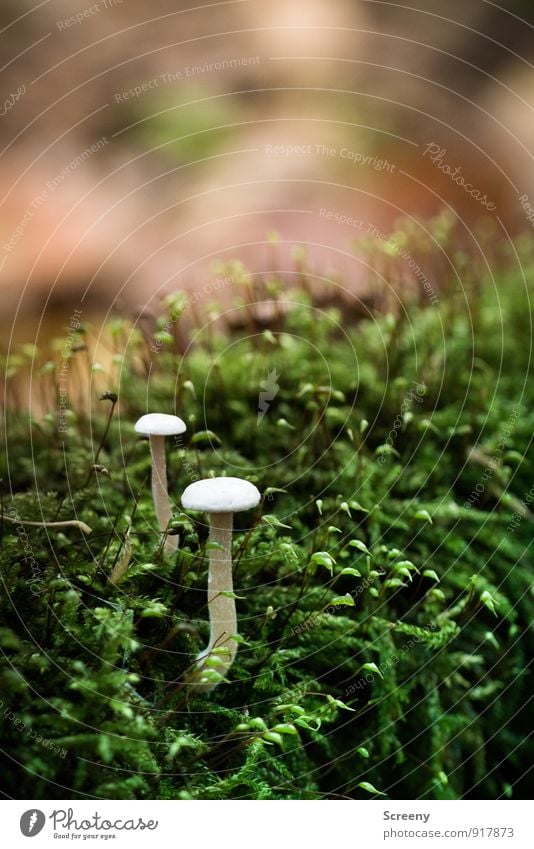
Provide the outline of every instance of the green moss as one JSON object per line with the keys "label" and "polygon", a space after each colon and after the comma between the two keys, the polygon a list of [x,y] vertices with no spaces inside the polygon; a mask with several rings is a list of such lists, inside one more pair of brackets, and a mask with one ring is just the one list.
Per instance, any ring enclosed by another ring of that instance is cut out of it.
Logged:
{"label": "green moss", "polygon": [[[5,515],[28,521],[81,519],[94,533],[2,523],[1,741],[11,766],[3,791],[25,797],[222,799],[367,798],[369,784],[392,798],[493,798],[505,793],[526,794],[522,765],[530,760],[527,664],[532,651],[529,493],[534,470],[530,448],[534,424],[530,339],[533,257],[523,254],[524,283],[512,267],[464,300],[443,280],[438,304],[406,298],[405,311],[349,325],[335,310],[312,309],[306,292],[285,293],[293,305],[265,331],[246,308],[235,307],[245,329],[227,335],[215,327],[203,329],[185,355],[181,353],[189,310],[160,318],[157,343],[115,319],[108,329],[109,347],[122,361],[110,367],[108,388],[120,401],[106,435],[109,401],[95,400],[90,419],[72,401],[67,433],[58,430],[53,369],[47,365],[50,413],[32,421],[13,395],[3,469]],[[244,640],[228,679],[208,697],[188,699],[182,676],[207,639],[205,521],[179,512],[178,496],[194,476],[212,473],[250,477],[266,495],[261,515],[239,515],[234,540],[239,623]],[[181,443],[169,442],[169,483],[182,542],[176,557],[163,554],[151,500],[149,451],[132,429],[136,418],[148,409],[177,410],[190,428]],[[258,422],[258,399],[266,379],[277,383],[262,420]],[[29,367],[23,357],[10,365],[21,380]],[[102,436],[97,470],[91,468]]]}

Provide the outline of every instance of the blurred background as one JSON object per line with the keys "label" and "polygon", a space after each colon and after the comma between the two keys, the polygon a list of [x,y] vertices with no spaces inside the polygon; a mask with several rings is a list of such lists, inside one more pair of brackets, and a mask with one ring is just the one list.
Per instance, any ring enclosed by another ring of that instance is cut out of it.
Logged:
{"label": "blurred background", "polygon": [[411,0],[405,3],[376,0],[308,0],[300,5],[281,0],[231,0],[209,3],[127,0],[3,0],[0,10],[0,68],[3,82],[0,109],[0,274],[3,339],[34,337],[61,314],[152,309],[163,293],[185,287],[203,299],[224,301],[227,294],[205,284],[237,258],[256,272],[295,270],[295,244],[305,246],[308,266],[319,274],[334,270],[354,293],[363,285],[362,260],[354,243],[388,235],[401,215],[419,222],[447,207],[457,214],[466,240],[476,243],[475,222],[483,215],[502,236],[530,228],[534,212],[533,138],[534,134],[533,8],[531,3],[509,0],[504,8],[487,0]]}

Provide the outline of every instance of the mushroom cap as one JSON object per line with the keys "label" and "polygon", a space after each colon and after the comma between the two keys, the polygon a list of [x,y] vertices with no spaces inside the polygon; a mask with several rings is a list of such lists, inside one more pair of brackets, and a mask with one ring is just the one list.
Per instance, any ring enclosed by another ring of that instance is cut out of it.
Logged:
{"label": "mushroom cap", "polygon": [[163,436],[180,434],[186,431],[187,428],[185,422],[180,418],[173,415],[158,413],[150,413],[142,416],[135,424],[135,431],[144,435],[159,435]]}
{"label": "mushroom cap", "polygon": [[233,513],[248,509],[255,506],[259,503],[261,496],[255,485],[246,480],[233,477],[219,477],[200,480],[189,485],[183,493],[181,498],[182,506],[187,509],[203,511],[213,513]]}

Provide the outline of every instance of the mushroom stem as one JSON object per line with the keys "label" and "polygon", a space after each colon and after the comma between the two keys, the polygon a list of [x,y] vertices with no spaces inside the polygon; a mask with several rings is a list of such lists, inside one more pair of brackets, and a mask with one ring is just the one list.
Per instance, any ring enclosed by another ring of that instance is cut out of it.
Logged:
{"label": "mushroom stem", "polygon": [[[237,620],[235,599],[223,594],[233,592],[231,544],[232,540],[233,514],[227,512],[211,513],[209,542],[217,543],[217,547],[213,547],[209,553],[208,592],[208,606],[210,621],[210,638],[208,646],[197,658],[197,668],[202,669],[205,661],[212,653],[214,649],[222,649],[216,653],[220,662],[217,666],[217,672],[224,676],[232,664],[237,651],[237,643],[233,636],[237,633]],[[197,689],[207,692],[215,687],[215,683],[200,684]]]}
{"label": "mushroom stem", "polygon": [[[152,461],[152,493],[159,526],[161,531],[166,531],[172,516],[172,512],[168,495],[165,450],[165,437],[162,435],[151,435],[149,437]],[[166,536],[164,549],[169,552],[173,552],[177,549],[179,542],[179,537],[177,536]]]}
{"label": "mushroom stem", "polygon": [[84,534],[92,534],[92,529],[85,523],[78,520],[55,521],[49,522],[44,521],[42,522],[23,520],[5,515],[6,514],[0,512],[0,521],[6,521],[15,524],[25,525],[44,528],[67,527],[74,527],[79,528]]}

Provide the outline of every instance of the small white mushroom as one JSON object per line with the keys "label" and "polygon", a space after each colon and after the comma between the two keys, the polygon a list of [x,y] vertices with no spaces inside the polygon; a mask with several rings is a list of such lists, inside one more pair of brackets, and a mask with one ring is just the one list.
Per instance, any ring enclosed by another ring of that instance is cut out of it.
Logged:
{"label": "small white mushroom", "polygon": [[[210,637],[208,647],[196,658],[196,669],[202,671],[209,656],[218,657],[217,672],[223,676],[233,663],[237,650],[237,622],[235,600],[233,592],[231,544],[232,540],[233,514],[257,506],[261,497],[257,488],[248,481],[232,477],[221,477],[197,481],[188,486],[181,497],[182,504],[185,509],[204,511],[210,514],[210,527],[209,542],[217,544],[209,547],[208,606],[210,622]],[[215,687],[217,682],[197,683],[195,690],[207,692]]]}
{"label": "small white mushroom", "polygon": [[[172,511],[168,493],[165,451],[165,436],[181,434],[186,431],[186,424],[179,417],[167,414],[152,413],[144,415],[136,422],[135,427],[136,432],[149,437],[152,462],[152,493],[157,517],[160,530],[166,532],[172,515]],[[175,551],[179,543],[179,536],[166,536],[165,543],[165,549],[169,552]]]}

